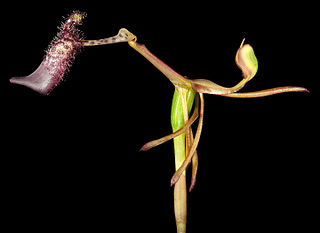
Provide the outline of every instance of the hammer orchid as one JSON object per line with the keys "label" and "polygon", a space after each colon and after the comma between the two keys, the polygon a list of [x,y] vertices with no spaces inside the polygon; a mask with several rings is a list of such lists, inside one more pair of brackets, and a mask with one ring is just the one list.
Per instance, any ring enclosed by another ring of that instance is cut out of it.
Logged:
{"label": "hammer orchid", "polygon": [[[137,42],[137,37],[126,29],[122,28],[117,35],[108,38],[96,40],[84,40],[80,35],[79,31],[74,27],[80,24],[85,14],[78,12],[74,12],[61,27],[59,34],[53,41],[49,47],[46,57],[35,72],[28,76],[9,79],[11,82],[24,85],[42,94],[49,94],[53,89],[62,79],[80,48],[87,46],[110,44],[121,42],[127,42],[135,50],[143,56],[168,78],[175,88],[172,101],[171,117],[172,133],[164,137],[146,143],[140,150],[145,151],[173,139],[174,143],[175,164],[176,170],[171,180],[171,186],[174,186],[174,208],[177,230],[178,233],[186,233],[187,209],[187,198],[186,169],[191,163],[192,167],[192,172],[191,183],[189,189],[190,192],[195,186],[198,167],[198,155],[196,150],[199,142],[203,126],[204,104],[204,94],[219,95],[226,97],[239,98],[251,98],[262,97],[287,92],[309,92],[304,87],[286,86],[251,92],[238,92],[256,75],[258,68],[258,62],[251,45],[244,43],[244,39],[236,53],[235,60],[237,66],[241,69],[243,76],[242,80],[233,87],[224,87],[206,79],[190,79],[183,76],[175,71],[153,54],[143,45]],[[197,129],[194,136],[191,126],[199,117]],[[193,106],[193,115],[189,115],[192,109]]]}

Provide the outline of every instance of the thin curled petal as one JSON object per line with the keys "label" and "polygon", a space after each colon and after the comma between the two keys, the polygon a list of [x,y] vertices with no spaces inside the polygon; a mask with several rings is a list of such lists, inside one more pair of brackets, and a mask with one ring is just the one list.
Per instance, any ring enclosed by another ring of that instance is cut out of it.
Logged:
{"label": "thin curled petal", "polygon": [[209,80],[205,79],[196,79],[192,80],[189,80],[191,84],[193,90],[197,92],[202,93],[218,95],[222,95],[229,94],[235,92],[236,92],[242,88],[249,80],[247,79],[242,79],[238,84],[233,87],[228,88],[226,87],[221,86]]}
{"label": "thin curled petal", "polygon": [[272,95],[277,94],[288,92],[305,92],[309,93],[309,92],[306,88],[294,86],[283,86],[285,87],[280,87],[263,90],[254,92],[239,93],[233,93],[222,95],[226,97],[241,98],[252,98],[263,97]]}
{"label": "thin curled petal", "polygon": [[[190,193],[193,189],[195,185],[196,181],[197,174],[198,168],[198,154],[196,150],[192,158],[192,174],[191,181],[189,189],[189,191]],[[193,133],[191,127],[190,129],[190,135],[189,133],[190,139],[190,145],[189,149],[191,149],[191,147],[194,141],[194,138]]]}
{"label": "thin curled petal", "polygon": [[176,171],[171,180],[171,186],[175,184],[177,182],[184,171],[190,163],[193,157],[199,142],[201,133],[202,131],[203,122],[204,104],[203,94],[201,93],[199,93],[200,99],[200,115],[197,129],[194,141],[186,158],[183,163],[177,171]]}
{"label": "thin curled petal", "polygon": [[[192,158],[192,172],[191,183],[189,188],[189,192],[191,192],[195,186],[197,173],[198,169],[198,155],[196,149]],[[191,126],[186,132],[186,153],[188,153],[188,150],[189,152],[194,141],[194,137]],[[199,103],[199,95],[197,95],[196,98],[196,102],[197,108],[198,108]]]}
{"label": "thin curled petal", "polygon": [[189,192],[190,192],[194,189],[196,181],[197,174],[198,170],[198,155],[196,150],[192,159],[192,172],[191,183],[189,188]]}
{"label": "thin curled petal", "polygon": [[236,54],[235,59],[237,65],[241,70],[243,74],[243,78],[238,84],[233,87],[228,88],[219,85],[209,80],[204,79],[200,79],[190,80],[192,87],[192,89],[200,93],[204,93],[218,95],[224,95],[233,93],[238,91],[249,81],[254,77],[257,71],[258,67],[258,62],[256,58],[252,47],[248,44],[243,45],[244,41],[243,40]]}
{"label": "thin curled petal", "polygon": [[198,117],[199,113],[199,102],[198,98],[196,98],[194,111],[192,115],[186,124],[181,128],[173,133],[159,139],[154,140],[149,142],[142,146],[143,147],[139,150],[142,151],[146,151],[150,149],[166,142],[180,135],[186,131],[186,129],[190,127]]}

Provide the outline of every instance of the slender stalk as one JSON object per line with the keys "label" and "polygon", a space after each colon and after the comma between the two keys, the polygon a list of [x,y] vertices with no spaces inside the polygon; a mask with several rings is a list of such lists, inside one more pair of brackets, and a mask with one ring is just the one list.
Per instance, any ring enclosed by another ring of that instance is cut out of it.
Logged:
{"label": "slender stalk", "polygon": [[[194,100],[195,93],[193,91],[181,90],[176,89],[173,97],[171,115],[171,124],[174,133],[181,128],[188,120],[188,115],[192,107]],[[177,233],[186,233],[187,209],[187,198],[186,175],[184,171],[179,180],[176,183],[174,187],[174,210],[176,221]],[[183,163],[185,159],[186,155],[186,137],[184,133],[172,139],[174,140],[175,165],[177,171]],[[186,117],[183,116],[186,115]]]}
{"label": "slender stalk", "polygon": [[168,78],[175,86],[179,86],[187,89],[191,89],[191,86],[189,81],[166,64],[149,51],[146,47],[142,44],[137,43],[135,40],[129,41],[129,45],[142,55],[150,62]]}
{"label": "slender stalk", "polygon": [[[176,183],[174,187],[174,209],[175,217],[176,221],[177,233],[184,233],[186,232],[187,210],[187,196],[186,177],[184,172]],[[181,136],[178,137],[174,139],[175,157],[175,164],[177,169],[181,163],[181,161],[183,161],[185,157],[185,146],[184,148],[185,140],[184,142],[185,137],[181,135]]]}
{"label": "slender stalk", "polygon": [[171,180],[171,185],[175,184],[179,179],[181,175],[185,172],[185,170],[190,163],[192,159],[198,145],[198,144],[202,130],[203,122],[204,107],[204,103],[203,94],[201,93],[199,93],[200,99],[200,114],[198,126],[194,140],[192,143],[192,147],[191,144],[190,144],[188,153],[186,154],[188,155],[181,165],[174,175]]}
{"label": "slender stalk", "polygon": [[114,36],[102,39],[94,40],[81,40],[82,45],[85,46],[91,46],[104,45],[118,43],[123,42],[127,42],[136,38],[136,36],[134,35],[126,29],[125,28],[121,28],[116,36]]}

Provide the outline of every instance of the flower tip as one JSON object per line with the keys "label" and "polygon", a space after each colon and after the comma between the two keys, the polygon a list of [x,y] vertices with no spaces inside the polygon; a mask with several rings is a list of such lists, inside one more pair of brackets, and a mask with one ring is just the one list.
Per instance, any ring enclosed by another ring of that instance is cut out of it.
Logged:
{"label": "flower tip", "polygon": [[289,86],[284,88],[284,92],[302,92],[309,93],[311,92],[307,89],[303,87],[293,86]]}
{"label": "flower tip", "polygon": [[244,37],[241,43],[239,48],[241,48],[243,45],[245,41],[245,39]]}
{"label": "flower tip", "polygon": [[49,73],[44,64],[44,62],[42,62],[38,68],[31,74],[27,76],[17,77],[12,77],[9,81],[14,84],[17,84],[25,86],[30,88],[39,93],[43,95],[46,95],[50,93],[55,86],[55,85],[52,81],[51,83],[52,77]]}
{"label": "flower tip", "polygon": [[171,187],[177,183],[180,178],[180,177],[182,173],[177,175],[175,173],[171,179],[170,184]]}
{"label": "flower tip", "polygon": [[146,151],[149,149],[144,146],[146,145],[142,146],[139,151],[139,152]]}
{"label": "flower tip", "polygon": [[196,181],[196,179],[194,179],[194,181],[193,179],[189,188],[189,192],[192,192],[193,188],[194,189]]}
{"label": "flower tip", "polygon": [[301,92],[311,93],[310,92],[308,89],[301,87]]}

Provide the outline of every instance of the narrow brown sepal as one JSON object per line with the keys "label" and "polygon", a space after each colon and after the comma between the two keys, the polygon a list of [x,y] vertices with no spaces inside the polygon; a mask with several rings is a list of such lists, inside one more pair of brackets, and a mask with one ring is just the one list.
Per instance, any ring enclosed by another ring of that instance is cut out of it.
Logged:
{"label": "narrow brown sepal", "polygon": [[159,139],[153,140],[143,145],[139,151],[146,151],[157,146],[166,142],[180,135],[186,131],[186,129],[190,127],[195,121],[198,117],[199,113],[199,101],[196,100],[195,105],[195,107],[192,115],[186,124],[181,128],[175,132]]}
{"label": "narrow brown sepal", "polygon": [[177,182],[183,173],[190,163],[194,155],[200,139],[200,137],[202,130],[203,122],[204,104],[203,94],[201,93],[199,93],[200,99],[200,115],[197,130],[195,136],[194,141],[186,158],[178,170],[176,171],[171,180],[171,186]]}

